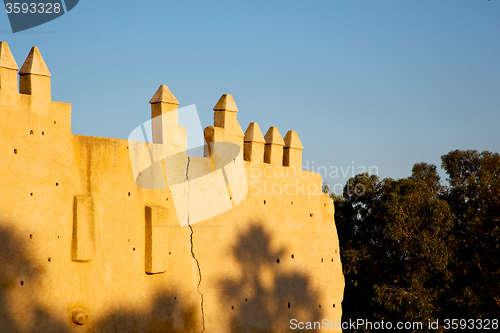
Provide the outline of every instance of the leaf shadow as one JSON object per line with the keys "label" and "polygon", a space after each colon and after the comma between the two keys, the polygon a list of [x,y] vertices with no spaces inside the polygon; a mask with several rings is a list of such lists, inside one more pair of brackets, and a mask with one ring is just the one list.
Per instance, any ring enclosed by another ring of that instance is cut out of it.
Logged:
{"label": "leaf shadow", "polygon": [[[291,320],[295,319],[299,322],[319,322],[322,315],[318,300],[318,292],[313,288],[307,275],[297,270],[283,268],[279,260],[284,258],[287,252],[286,247],[273,248],[271,233],[266,230],[263,223],[255,220],[247,229],[241,233],[232,248],[232,257],[239,265],[240,276],[236,278],[224,278],[219,281],[221,304],[231,304],[231,308],[227,308],[231,315],[230,328],[231,332],[267,332],[291,327]],[[304,330],[293,329],[298,332],[317,332],[316,328]]]}

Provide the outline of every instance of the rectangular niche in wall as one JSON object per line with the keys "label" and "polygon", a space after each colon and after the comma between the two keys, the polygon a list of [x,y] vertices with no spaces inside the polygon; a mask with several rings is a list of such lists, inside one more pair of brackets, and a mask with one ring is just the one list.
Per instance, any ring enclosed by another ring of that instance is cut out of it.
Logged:
{"label": "rectangular niche in wall", "polygon": [[146,206],[146,225],[145,270],[147,274],[164,273],[168,268],[168,232],[169,228],[167,227],[168,219],[168,209],[161,207],[154,207]]}
{"label": "rectangular niche in wall", "polygon": [[72,250],[72,261],[85,262],[91,261],[94,257],[96,248],[95,243],[95,237],[94,214],[91,196],[74,196],[73,219]]}

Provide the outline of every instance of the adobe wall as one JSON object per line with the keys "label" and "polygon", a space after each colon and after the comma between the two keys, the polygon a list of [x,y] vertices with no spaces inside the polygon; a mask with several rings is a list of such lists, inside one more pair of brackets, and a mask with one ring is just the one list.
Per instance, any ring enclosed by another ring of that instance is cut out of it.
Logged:
{"label": "adobe wall", "polygon": [[[154,141],[148,144],[119,139],[75,135],[71,133],[71,105],[50,100],[50,74],[38,50],[33,48],[18,74],[18,67],[6,43],[0,43],[0,268],[0,332],[291,332],[290,320],[294,318],[301,322],[327,320],[340,323],[344,286],[332,200],[321,192],[321,175],[301,170],[301,144],[295,131],[288,132],[284,141],[277,128],[271,128],[264,137],[256,123],[251,123],[245,134],[237,121],[237,107],[230,95],[223,95],[215,107],[214,125],[204,129],[207,142],[231,142],[241,148],[248,193],[240,202],[230,196],[231,209],[204,221],[181,226],[183,216],[174,201],[173,185],[158,189],[143,188],[136,184],[137,172],[131,158],[139,146],[166,153],[184,150],[185,131],[175,123],[178,103],[166,86],[162,86],[151,100],[152,116],[159,116],[162,122],[152,124]],[[187,187],[195,185],[196,172],[214,172],[218,163],[216,151],[208,150],[203,158],[180,157],[183,162],[163,162],[163,172],[173,166],[185,171]],[[207,194],[204,199],[216,210],[218,203],[217,198]],[[195,212],[187,212],[187,222]],[[214,188],[208,183],[207,192]]]}

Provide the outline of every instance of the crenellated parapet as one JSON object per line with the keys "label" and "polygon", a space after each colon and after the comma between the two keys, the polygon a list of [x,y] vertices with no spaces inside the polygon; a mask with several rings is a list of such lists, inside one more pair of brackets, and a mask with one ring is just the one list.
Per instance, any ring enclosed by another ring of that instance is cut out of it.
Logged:
{"label": "crenellated parapet", "polygon": [[[20,70],[7,42],[0,42],[0,110],[6,113],[1,115],[3,121],[10,124],[3,131],[15,133],[29,133],[32,139],[37,139],[28,147],[35,150],[36,144],[41,144],[50,140],[68,139],[71,134],[71,105],[67,103],[52,101],[51,92],[51,74],[38,48],[32,47]],[[45,141],[38,141],[38,137],[46,139]],[[9,109],[16,110],[9,113]]]}
{"label": "crenellated parapet", "polygon": [[214,108],[214,126],[210,126],[205,129],[205,138],[210,147],[210,142],[229,142],[237,144],[243,152],[244,160],[250,162],[256,162],[288,167],[293,166],[300,169],[302,165],[302,151],[303,147],[296,131],[288,131],[284,141],[277,127],[270,127],[264,137],[257,122],[250,123],[244,134],[237,119],[237,114],[238,110],[233,98],[230,94],[224,94],[219,100]]}
{"label": "crenellated parapet", "polygon": [[[231,94],[223,94],[214,107],[214,125],[205,128],[204,135],[207,143],[205,156],[212,156],[217,146],[212,143],[221,142],[234,143],[239,147],[245,161],[256,163],[263,163],[278,166],[301,168],[302,160],[302,145],[296,132],[291,130],[287,132],[284,140],[277,127],[270,127],[264,136],[256,122],[251,122],[244,133],[237,119],[238,108]],[[51,74],[38,48],[32,47],[20,70],[7,43],[0,41],[0,94],[10,99],[15,98],[22,100],[29,99],[35,101],[39,106],[50,102],[60,105],[53,109],[67,108],[70,104],[55,102],[51,101]],[[178,125],[178,110],[179,102],[166,85],[161,85],[149,102],[151,106],[152,143],[164,144],[170,153],[179,153],[185,150],[187,138],[186,128]],[[70,113],[64,110],[63,114],[70,130]],[[54,121],[62,115],[56,110],[54,115],[44,112],[47,117],[55,116]],[[32,111],[41,110],[36,108]]]}

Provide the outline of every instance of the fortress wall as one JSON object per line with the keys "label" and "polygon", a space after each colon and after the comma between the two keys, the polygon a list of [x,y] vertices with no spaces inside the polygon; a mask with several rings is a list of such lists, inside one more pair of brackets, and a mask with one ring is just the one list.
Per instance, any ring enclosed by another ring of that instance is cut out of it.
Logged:
{"label": "fortress wall", "polygon": [[[237,120],[237,108],[231,95],[223,95],[215,107],[214,125],[204,130],[208,142],[232,142],[242,150],[249,194],[240,202],[231,197],[233,208],[201,222],[181,227],[179,206],[175,204],[171,185],[159,190],[137,187],[130,158],[130,150],[141,144],[124,140],[71,134],[71,104],[50,101],[50,74],[38,50],[33,48],[20,71],[21,94],[18,89],[17,66],[6,43],[1,42],[0,49],[0,161],[2,169],[0,180],[0,331],[29,332],[36,329],[41,332],[155,332],[288,332],[290,319],[295,318],[301,321],[340,320],[344,286],[332,200],[321,192],[320,174],[300,170],[302,145],[296,132],[289,131],[283,140],[277,128],[271,128],[264,137],[256,123],[252,123],[244,134]],[[185,147],[185,130],[176,124],[177,101],[166,86],[162,86],[150,102],[153,116],[162,116],[162,124],[154,123],[153,134],[157,143],[143,144],[159,154]],[[197,175],[224,161],[212,145],[205,158],[186,158],[181,156],[174,162],[193,185]],[[204,204],[218,206],[218,199],[207,195]]]}

